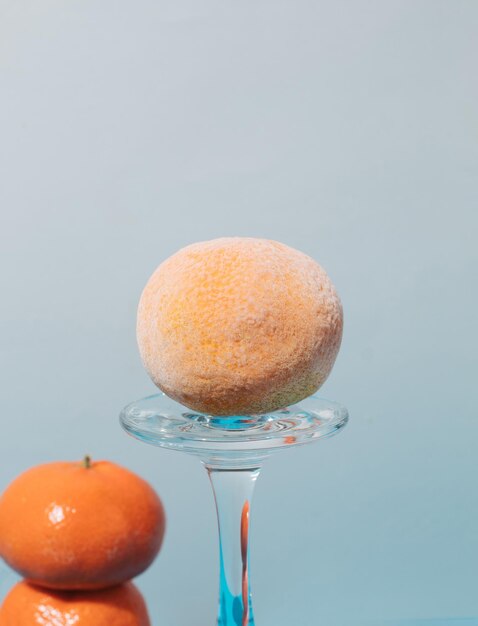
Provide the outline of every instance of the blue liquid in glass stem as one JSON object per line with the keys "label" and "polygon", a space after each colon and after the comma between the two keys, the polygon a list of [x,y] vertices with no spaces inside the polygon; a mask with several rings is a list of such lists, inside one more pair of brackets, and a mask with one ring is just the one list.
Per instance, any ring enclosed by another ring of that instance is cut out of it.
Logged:
{"label": "blue liquid in glass stem", "polygon": [[224,470],[207,468],[214,492],[218,519],[220,548],[220,586],[219,595],[218,626],[254,626],[249,579],[249,514],[250,504],[255,482],[259,474],[260,468],[233,470]]}

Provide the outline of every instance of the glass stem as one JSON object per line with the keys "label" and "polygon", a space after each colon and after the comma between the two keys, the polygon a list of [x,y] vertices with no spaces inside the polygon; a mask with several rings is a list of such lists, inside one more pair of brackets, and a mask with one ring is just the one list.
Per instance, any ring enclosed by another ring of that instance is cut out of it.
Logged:
{"label": "glass stem", "polygon": [[232,470],[211,468],[206,466],[213,490],[216,504],[219,532],[220,570],[220,586],[219,597],[218,626],[254,626],[249,581],[249,522],[250,504],[256,479],[260,473],[260,468],[240,469]]}

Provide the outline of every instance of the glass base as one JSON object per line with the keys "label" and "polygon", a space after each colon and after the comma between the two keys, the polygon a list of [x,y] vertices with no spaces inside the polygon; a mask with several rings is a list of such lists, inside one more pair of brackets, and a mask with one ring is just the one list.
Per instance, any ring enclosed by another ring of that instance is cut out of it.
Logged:
{"label": "glass base", "polygon": [[192,411],[162,393],[150,396],[130,404],[123,409],[120,416],[121,425],[129,434],[149,444],[198,455],[208,466],[226,468],[254,467],[275,451],[307,443],[333,435],[347,423],[348,413],[342,405],[317,396],[311,396],[300,403],[268,414],[244,416],[216,417]]}
{"label": "glass base", "polygon": [[218,626],[254,626],[250,589],[249,558],[250,507],[254,486],[264,460],[274,452],[326,438],[340,431],[348,422],[348,412],[342,405],[314,395],[295,405],[268,414],[243,416],[217,417],[192,411],[163,394],[157,394],[127,405],[121,413],[120,420],[123,427],[130,435],[150,444],[196,455],[205,465],[214,491],[219,529],[220,575]]}

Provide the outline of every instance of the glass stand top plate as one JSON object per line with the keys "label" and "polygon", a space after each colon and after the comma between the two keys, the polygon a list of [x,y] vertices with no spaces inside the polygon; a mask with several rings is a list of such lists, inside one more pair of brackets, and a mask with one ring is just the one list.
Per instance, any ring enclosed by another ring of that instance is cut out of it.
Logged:
{"label": "glass stand top plate", "polygon": [[193,411],[173,400],[162,392],[134,402],[124,408],[120,416],[121,425],[132,436],[150,444],[198,455],[208,463],[242,465],[242,460],[249,466],[254,459],[260,461],[274,451],[306,443],[335,434],[347,423],[348,413],[344,406],[316,395],[311,396],[298,404],[273,412],[260,415],[217,417]]}

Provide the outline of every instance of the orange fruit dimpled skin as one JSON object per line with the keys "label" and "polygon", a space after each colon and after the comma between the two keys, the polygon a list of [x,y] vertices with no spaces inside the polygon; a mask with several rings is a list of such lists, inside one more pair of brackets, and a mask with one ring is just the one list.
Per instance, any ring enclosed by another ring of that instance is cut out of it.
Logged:
{"label": "orange fruit dimpled skin", "polygon": [[58,589],[96,589],[115,585],[133,578],[149,566],[159,551],[165,530],[165,515],[161,501],[149,484],[132,472],[111,462],[100,461],[91,463],[57,462],[37,466],[23,473],[10,484],[0,498],[0,556],[14,569],[28,580],[46,587]]}
{"label": "orange fruit dimpled skin", "polygon": [[217,415],[241,415],[267,412],[298,402],[318,389],[330,373],[341,343],[343,318],[340,300],[326,272],[310,257],[281,243],[261,239],[236,237],[219,239],[190,245],[163,262],[152,275],[142,294],[138,308],[137,337],[142,360],[154,383],[170,396],[195,410]]}
{"label": "orange fruit dimpled skin", "polygon": [[84,592],[72,591],[51,591],[39,588],[24,582],[19,582],[9,593],[0,608],[0,626],[151,626],[143,596],[131,582],[105,590]]}

